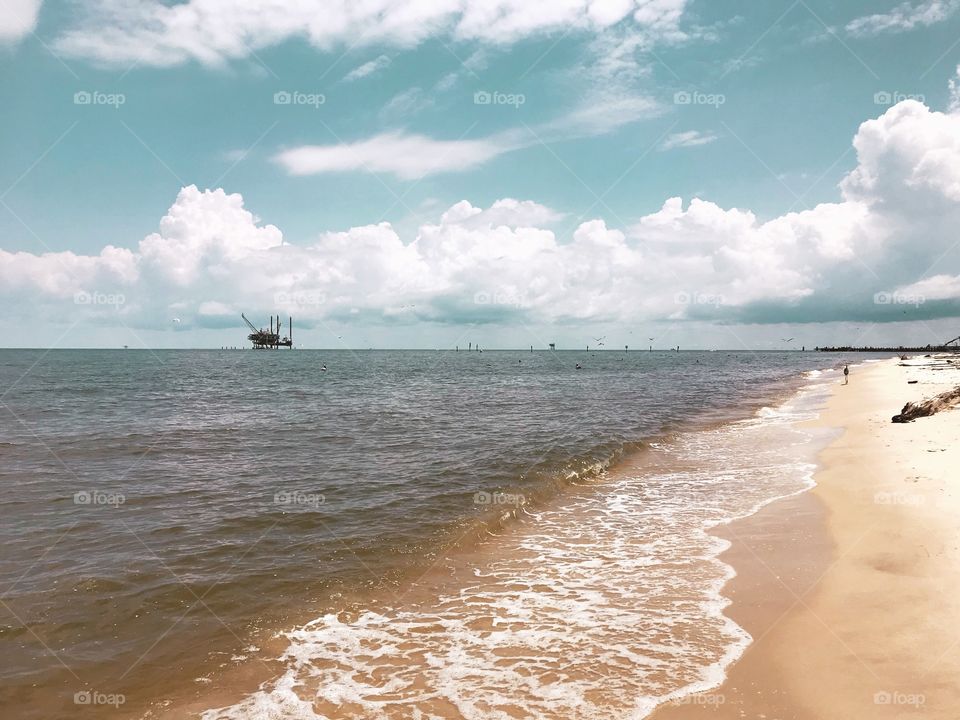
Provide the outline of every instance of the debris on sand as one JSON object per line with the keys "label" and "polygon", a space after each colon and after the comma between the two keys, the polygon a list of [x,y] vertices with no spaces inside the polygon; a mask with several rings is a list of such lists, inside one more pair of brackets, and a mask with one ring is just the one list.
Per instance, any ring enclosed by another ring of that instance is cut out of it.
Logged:
{"label": "debris on sand", "polygon": [[960,386],[942,393],[930,399],[915,403],[907,402],[900,413],[892,417],[892,423],[904,423],[911,422],[919,417],[931,416],[941,411],[949,409],[960,403]]}

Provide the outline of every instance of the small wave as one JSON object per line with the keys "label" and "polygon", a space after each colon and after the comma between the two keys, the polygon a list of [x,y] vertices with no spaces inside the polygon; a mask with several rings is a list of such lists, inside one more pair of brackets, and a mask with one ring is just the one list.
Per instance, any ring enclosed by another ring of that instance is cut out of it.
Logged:
{"label": "small wave", "polygon": [[711,529],[749,515],[777,499],[802,492],[812,486],[811,435],[794,424],[813,413],[818,395],[803,391],[782,406],[761,409],[754,418],[713,429],[677,434],[672,441],[648,445],[649,452],[614,467],[604,461],[583,467],[591,473],[607,472],[602,487],[579,487],[569,472],[562,479],[574,487],[560,502],[546,503],[531,517],[458,559],[467,571],[452,580],[439,570],[402,599],[346,616],[330,613],[288,633],[284,675],[236,705],[207,711],[204,720],[298,717],[399,718],[421,713],[423,717],[506,718],[529,716],[549,718],[641,718],[663,703],[718,686],[725,678],[725,671],[752,639],[723,612],[730,602],[721,592],[735,572],[718,558],[730,543],[711,534]]}

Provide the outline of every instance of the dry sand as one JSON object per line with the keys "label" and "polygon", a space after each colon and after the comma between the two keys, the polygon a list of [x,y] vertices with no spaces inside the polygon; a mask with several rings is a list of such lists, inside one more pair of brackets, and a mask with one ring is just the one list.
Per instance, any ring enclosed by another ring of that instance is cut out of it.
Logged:
{"label": "dry sand", "polygon": [[850,385],[837,384],[817,425],[843,429],[838,438],[823,452],[815,479],[819,485],[811,493],[775,504],[722,532],[734,545],[724,558],[739,572],[726,591],[734,599],[729,614],[753,635],[755,642],[729,671],[727,682],[717,690],[659,709],[654,719],[716,718],[809,719],[960,718],[960,425],[960,408],[904,424],[892,424],[891,419],[907,401],[918,401],[960,385],[960,368],[944,359],[916,357],[903,364],[896,359],[852,368]]}

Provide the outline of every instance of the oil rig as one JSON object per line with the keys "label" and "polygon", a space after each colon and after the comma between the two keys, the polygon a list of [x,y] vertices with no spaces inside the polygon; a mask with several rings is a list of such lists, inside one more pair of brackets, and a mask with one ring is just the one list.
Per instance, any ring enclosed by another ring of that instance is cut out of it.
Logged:
{"label": "oil rig", "polygon": [[[288,335],[282,338],[280,337],[281,325],[281,319],[279,315],[275,317],[271,315],[270,322],[270,329],[266,330],[262,328],[258,329],[246,317],[242,312],[241,316],[251,331],[247,338],[253,343],[253,349],[276,349],[280,347],[284,347],[293,348],[292,333],[292,317],[288,317],[289,325]],[[276,325],[274,330],[274,321]]]}

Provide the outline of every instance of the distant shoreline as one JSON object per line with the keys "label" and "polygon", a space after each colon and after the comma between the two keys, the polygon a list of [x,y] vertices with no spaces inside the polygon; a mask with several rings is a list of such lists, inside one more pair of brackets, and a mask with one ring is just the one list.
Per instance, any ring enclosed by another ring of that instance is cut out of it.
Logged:
{"label": "distant shoreline", "polygon": [[[846,350],[827,349],[821,348],[816,350],[761,348],[680,348],[632,348],[559,348],[552,350],[545,348],[495,348],[483,348],[481,352],[460,347],[459,351],[452,347],[436,348],[357,348],[341,347],[319,348],[310,347],[306,348],[295,346],[292,350],[316,352],[452,352],[481,354],[490,352],[545,353],[616,353],[637,354],[658,353],[778,353],[834,353],[839,354],[869,352],[887,354],[899,352],[960,352],[960,348],[943,351],[922,349],[917,350],[857,348]],[[211,347],[60,347],[0,347],[0,351],[28,351],[51,352],[76,351],[137,351],[141,352],[172,351],[230,352],[254,349],[245,345],[231,348]],[[279,348],[276,352],[289,352],[291,348]]]}

